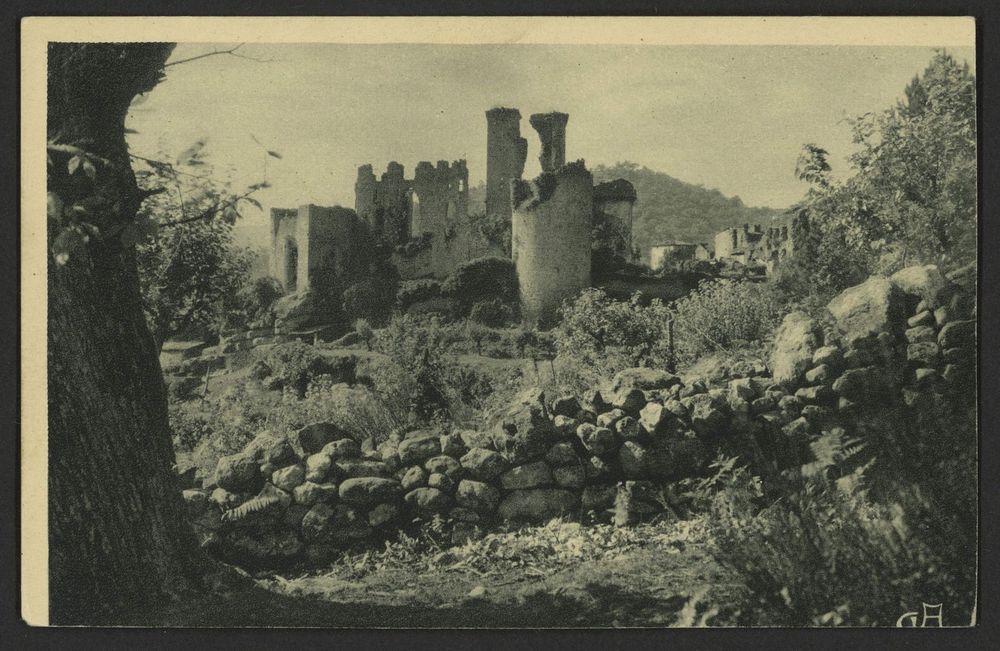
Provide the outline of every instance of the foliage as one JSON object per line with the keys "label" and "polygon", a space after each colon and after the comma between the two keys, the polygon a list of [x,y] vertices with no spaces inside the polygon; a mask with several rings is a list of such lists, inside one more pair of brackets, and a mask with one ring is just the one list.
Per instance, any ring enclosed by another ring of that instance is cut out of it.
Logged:
{"label": "foliage", "polygon": [[242,322],[251,327],[272,327],[275,321],[274,304],[284,293],[283,288],[279,281],[272,277],[258,277],[243,288],[239,301],[242,311]]}
{"label": "foliage", "polygon": [[396,297],[396,307],[401,312],[406,312],[410,306],[416,303],[441,297],[441,283],[433,279],[419,279],[417,280],[408,280],[400,282]]}
{"label": "foliage", "polygon": [[514,309],[508,304],[497,298],[486,301],[482,301],[475,303],[469,313],[469,319],[473,322],[492,327],[499,328],[507,325],[513,321],[514,317]]}
{"label": "foliage", "polygon": [[469,219],[484,241],[494,248],[509,256],[511,251],[512,222],[510,218],[499,215],[489,215],[484,211],[476,213],[470,213]]}
{"label": "foliage", "polygon": [[463,263],[448,277],[442,287],[443,293],[459,302],[466,313],[478,302],[496,299],[504,303],[513,304],[518,301],[518,284],[513,262],[509,259],[496,257],[483,257]]}
{"label": "foliage", "polygon": [[353,435],[359,441],[369,439],[376,444],[382,442],[391,433],[408,424],[408,412],[405,402],[400,400],[394,385],[380,378],[369,386],[359,385],[349,386],[328,375],[318,375],[311,380],[304,394],[301,398],[287,391],[282,394],[279,404],[268,413],[261,427],[278,432],[294,431],[312,422],[323,421],[335,422]]}
{"label": "foliage", "polygon": [[779,498],[764,502],[759,480],[726,459],[716,481],[694,486],[703,506],[708,500],[716,560],[736,571],[760,602],[750,605],[758,624],[795,625],[892,625],[899,616],[922,602],[947,604],[948,624],[965,624],[975,604],[977,515],[975,411],[971,406],[965,413],[931,397],[904,409],[889,402],[879,403],[876,413],[858,420],[864,438],[851,439],[839,427],[826,431],[810,444],[813,459],[788,477]]}
{"label": "foliage", "polygon": [[211,420],[206,414],[184,406],[180,403],[170,403],[169,408],[169,418],[174,444],[176,449],[187,452],[193,451],[199,443],[209,437],[214,432]]}
{"label": "foliage", "polygon": [[736,224],[766,222],[776,211],[769,208],[753,208],[745,206],[738,197],[727,198],[718,191],[683,182],[666,174],[629,162],[621,162],[611,166],[598,165],[593,171],[595,183],[622,178],[628,180],[635,187],[637,198],[634,208],[632,243],[643,257],[647,256],[651,246],[670,241],[711,242],[715,233]]}
{"label": "foliage", "polygon": [[566,381],[571,384],[586,386],[610,377],[619,370],[636,366],[669,367],[672,361],[667,343],[667,325],[670,319],[670,311],[660,300],[654,300],[647,306],[642,306],[640,293],[636,293],[629,301],[615,301],[600,289],[592,288],[583,291],[577,299],[564,305],[561,311],[562,321],[556,332],[555,350],[560,361],[574,377]]}
{"label": "foliage", "polygon": [[410,258],[417,256],[422,252],[432,248],[432,244],[433,233],[422,233],[409,239],[404,243],[400,244],[395,247],[395,252],[403,257]]}
{"label": "foliage", "polygon": [[298,341],[294,341],[276,346],[268,352],[265,362],[272,371],[271,377],[275,387],[284,387],[293,391],[299,397],[303,396],[311,380],[321,375],[331,375],[343,382],[350,382],[354,380],[356,361],[353,357],[345,357],[331,358],[324,355],[312,346]]}
{"label": "foliage", "polygon": [[412,304],[408,309],[407,314],[421,319],[436,318],[442,321],[451,321],[461,316],[462,309],[459,303],[454,299],[442,297],[428,299]]}
{"label": "foliage", "polygon": [[842,183],[834,183],[825,150],[813,144],[806,145],[795,169],[799,178],[811,184],[808,193],[797,209],[809,217],[810,231],[789,261],[781,265],[778,281],[783,290],[791,296],[829,296],[863,280],[872,273],[890,273],[905,266],[920,263],[937,263],[947,271],[976,259],[976,120],[975,79],[967,65],[960,65],[951,55],[938,51],[924,71],[905,88],[905,99],[884,111],[865,114],[850,121],[857,150],[850,158],[853,175]]}
{"label": "foliage", "polygon": [[641,524],[634,527],[620,528],[605,524],[586,526],[557,517],[542,526],[496,531],[472,537],[460,544],[451,544],[451,534],[455,529],[455,523],[437,516],[432,520],[424,522],[410,532],[400,532],[395,539],[387,540],[382,551],[346,554],[330,569],[331,573],[346,579],[357,580],[380,570],[450,569],[471,571],[487,580],[500,580],[528,566],[538,578],[550,575],[587,561],[621,557],[635,550],[655,548],[680,549],[693,537],[695,527],[689,524],[667,525],[660,523]]}
{"label": "foliage", "polygon": [[205,140],[200,140],[179,156],[175,164],[145,159],[146,167],[136,170],[137,180],[142,184],[164,187],[168,190],[151,195],[143,203],[137,215],[137,223],[148,225],[145,238],[138,242],[136,253],[144,310],[155,340],[160,344],[172,335],[187,332],[215,333],[241,311],[239,296],[248,282],[252,258],[250,252],[235,245],[232,231],[243,203],[258,205],[250,195],[263,184],[240,195],[235,194],[226,180],[214,175],[205,158]]}
{"label": "foliage", "polygon": [[387,327],[379,331],[376,340],[376,349],[389,357],[396,369],[399,384],[409,386],[406,403],[412,410],[417,420],[424,423],[449,417],[450,391],[446,381],[452,361],[448,356],[443,330],[439,319],[433,317],[425,319],[406,315],[392,319]]}
{"label": "foliage", "polygon": [[357,319],[362,318],[376,324],[383,324],[390,318],[396,299],[398,283],[398,276],[390,264],[375,264],[368,277],[353,284],[342,293],[342,304],[343,310],[350,319]]}
{"label": "foliage", "polygon": [[354,332],[358,335],[359,339],[365,343],[368,350],[372,350],[372,344],[375,335],[370,323],[365,319],[357,319],[354,323]]}
{"label": "foliage", "polygon": [[741,282],[726,280],[707,280],[701,282],[697,290],[674,302],[671,307],[675,320],[675,341],[677,360],[683,364],[690,364],[705,354],[717,351],[732,352],[752,346],[759,346],[766,341],[783,316],[783,307],[774,293],[767,285],[745,281]]}

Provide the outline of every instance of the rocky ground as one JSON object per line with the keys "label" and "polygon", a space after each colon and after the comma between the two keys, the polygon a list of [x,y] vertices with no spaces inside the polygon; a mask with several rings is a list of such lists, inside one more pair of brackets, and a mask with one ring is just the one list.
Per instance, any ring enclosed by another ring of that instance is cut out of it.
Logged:
{"label": "rocky ground", "polygon": [[722,604],[734,604],[741,588],[708,555],[700,533],[689,523],[645,525],[627,530],[581,526],[556,520],[544,526],[490,536],[476,543],[411,555],[403,551],[347,556],[332,567],[298,576],[260,575],[253,591],[178,603],[174,608],[136,615],[136,623],[159,626],[272,626],[478,628],[532,627],[651,627],[700,625],[721,626],[738,624],[738,613]]}

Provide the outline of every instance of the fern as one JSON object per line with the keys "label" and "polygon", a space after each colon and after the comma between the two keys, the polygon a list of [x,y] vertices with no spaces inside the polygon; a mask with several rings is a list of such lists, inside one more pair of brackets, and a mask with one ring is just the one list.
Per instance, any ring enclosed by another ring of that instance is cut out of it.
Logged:
{"label": "fern", "polygon": [[862,490],[866,471],[870,468],[874,460],[865,442],[861,439],[848,437],[845,430],[838,426],[825,431],[814,441],[809,444],[814,460],[801,466],[801,475],[806,479],[816,478],[820,479],[831,478],[836,479],[841,489],[850,492]]}
{"label": "fern", "polygon": [[235,508],[225,512],[221,516],[222,522],[233,523],[240,522],[246,520],[252,516],[262,513],[281,503],[282,500],[277,496],[273,495],[258,495]]}

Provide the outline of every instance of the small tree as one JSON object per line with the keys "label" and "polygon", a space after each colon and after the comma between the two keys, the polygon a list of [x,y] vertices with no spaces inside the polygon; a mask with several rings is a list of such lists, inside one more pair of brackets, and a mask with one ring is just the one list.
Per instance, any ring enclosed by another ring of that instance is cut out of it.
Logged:
{"label": "small tree", "polygon": [[165,191],[152,196],[141,206],[136,222],[143,228],[136,235],[138,242],[136,253],[144,310],[158,348],[172,335],[195,331],[210,332],[241,313],[240,297],[248,283],[253,257],[249,250],[236,245],[233,238],[233,229],[244,203],[260,206],[250,195],[266,185],[260,184],[237,196],[226,181],[213,176],[205,157],[206,140],[202,139],[186,150],[172,163],[143,158],[136,176],[141,183],[164,187]]}

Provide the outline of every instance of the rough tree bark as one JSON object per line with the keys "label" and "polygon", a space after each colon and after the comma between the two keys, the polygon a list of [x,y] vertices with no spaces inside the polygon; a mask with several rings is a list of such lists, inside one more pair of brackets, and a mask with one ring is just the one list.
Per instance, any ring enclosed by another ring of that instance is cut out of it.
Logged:
{"label": "rough tree bark", "polygon": [[70,249],[68,259],[50,254],[48,278],[48,333],[50,620],[57,624],[121,623],[120,613],[170,595],[182,595],[199,588],[207,567],[187,522],[172,466],[174,459],[168,424],[166,394],[153,341],[142,313],[134,251],[128,232],[143,197],[130,166],[124,132],[124,118],[134,95],[151,90],[160,79],[172,44],[51,44],[48,54],[49,221],[48,240],[50,252],[60,247],[59,237],[81,221],[98,228],[84,245]]}

